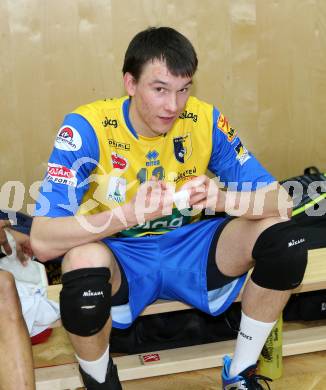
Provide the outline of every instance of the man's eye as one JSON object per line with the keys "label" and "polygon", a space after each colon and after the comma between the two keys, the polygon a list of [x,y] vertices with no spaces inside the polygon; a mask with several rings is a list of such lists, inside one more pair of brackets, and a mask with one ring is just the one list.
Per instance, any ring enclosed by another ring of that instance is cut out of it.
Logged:
{"label": "man's eye", "polygon": [[182,93],[186,93],[188,91],[188,87],[186,87],[182,89],[178,92]]}
{"label": "man's eye", "polygon": [[155,88],[157,92],[164,92],[165,90],[165,89],[161,87],[156,87],[158,88]]}

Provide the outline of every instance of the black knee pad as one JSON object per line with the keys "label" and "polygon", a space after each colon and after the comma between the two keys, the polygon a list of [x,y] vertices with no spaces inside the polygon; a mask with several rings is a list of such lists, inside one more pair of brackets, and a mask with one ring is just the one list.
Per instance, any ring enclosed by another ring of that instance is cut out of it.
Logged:
{"label": "black knee pad", "polygon": [[252,255],[256,262],[254,269],[251,276],[252,280],[258,285],[265,288],[284,291],[292,289],[298,286],[302,281],[307,263],[307,244],[304,230],[293,221],[291,220],[286,222],[276,224],[264,230],[258,238],[253,250]]}
{"label": "black knee pad", "polygon": [[110,271],[108,268],[100,267],[98,268],[85,268],[72,271],[65,273],[62,277],[62,283],[63,287],[60,293],[60,307],[62,324],[66,330],[73,334],[81,336],[90,336],[99,332],[104,326],[110,316],[111,304],[111,284],[109,283],[110,275]]}

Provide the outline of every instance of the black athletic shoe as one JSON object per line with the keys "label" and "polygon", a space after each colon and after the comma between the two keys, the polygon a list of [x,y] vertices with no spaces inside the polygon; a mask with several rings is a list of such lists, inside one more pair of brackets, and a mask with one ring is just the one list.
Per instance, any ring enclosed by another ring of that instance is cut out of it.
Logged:
{"label": "black athletic shoe", "polygon": [[122,390],[121,384],[119,380],[116,364],[115,366],[110,355],[105,381],[104,383],[99,383],[93,378],[82,370],[82,369],[79,365],[79,370],[81,374],[85,388],[88,390]]}
{"label": "black athletic shoe", "polygon": [[[271,390],[268,381],[272,381],[271,379],[261,375],[256,374],[257,365],[253,365],[249,367],[233,378],[229,376],[229,371],[231,363],[231,360],[229,356],[223,357],[224,363],[222,374],[223,390],[265,390],[263,389]],[[258,381],[262,381],[268,387],[263,387]]]}

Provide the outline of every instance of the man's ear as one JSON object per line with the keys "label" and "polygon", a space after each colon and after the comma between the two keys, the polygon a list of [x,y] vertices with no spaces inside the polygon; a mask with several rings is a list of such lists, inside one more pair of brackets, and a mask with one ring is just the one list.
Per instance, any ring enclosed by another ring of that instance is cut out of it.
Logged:
{"label": "man's ear", "polygon": [[126,72],[123,77],[124,82],[124,86],[126,91],[129,96],[134,96],[136,89],[136,81],[132,75],[128,72]]}

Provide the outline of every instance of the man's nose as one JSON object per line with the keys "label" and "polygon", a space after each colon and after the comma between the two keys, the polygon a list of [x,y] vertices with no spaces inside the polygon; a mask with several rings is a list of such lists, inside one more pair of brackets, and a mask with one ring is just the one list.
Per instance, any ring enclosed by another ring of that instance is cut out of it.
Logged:
{"label": "man's nose", "polygon": [[170,112],[173,113],[175,113],[177,110],[177,98],[175,94],[170,94],[167,98],[165,104],[165,109]]}

